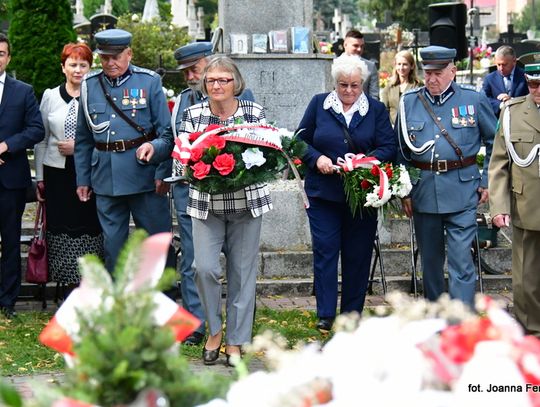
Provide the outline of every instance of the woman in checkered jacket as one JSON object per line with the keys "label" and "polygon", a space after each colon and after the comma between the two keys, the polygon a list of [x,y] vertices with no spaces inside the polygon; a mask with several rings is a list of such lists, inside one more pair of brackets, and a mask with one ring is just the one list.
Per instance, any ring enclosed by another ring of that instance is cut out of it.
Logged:
{"label": "woman in checkered jacket", "polygon": [[[209,366],[218,360],[223,336],[222,326],[221,281],[222,271],[220,263],[220,255],[223,250],[226,257],[227,288],[225,350],[228,365],[232,354],[240,355],[240,346],[251,341],[255,301],[255,293],[262,214],[273,209],[267,184],[261,183],[252,185],[237,191],[213,195],[197,190],[191,185],[187,212],[193,219],[193,236],[195,251],[196,274],[195,279],[208,322],[209,336],[203,350],[203,362]],[[203,93],[207,96],[206,100],[185,110],[178,131],[178,137],[186,137],[189,133],[203,131],[209,124],[232,125],[240,120],[246,123],[266,123],[265,112],[262,106],[250,101],[237,99],[244,89],[245,83],[237,67],[231,59],[226,57],[215,57],[206,67],[201,79]]]}

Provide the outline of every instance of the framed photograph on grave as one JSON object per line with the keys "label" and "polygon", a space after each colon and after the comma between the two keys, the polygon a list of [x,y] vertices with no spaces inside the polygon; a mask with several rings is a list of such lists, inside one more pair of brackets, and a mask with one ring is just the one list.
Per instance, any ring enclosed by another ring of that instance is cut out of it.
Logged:
{"label": "framed photograph on grave", "polygon": [[253,34],[252,35],[252,52],[255,53],[267,53],[268,43],[268,38],[267,34],[261,33],[255,33]]}
{"label": "framed photograph on grave", "polygon": [[271,52],[282,53],[288,53],[288,36],[286,30],[276,30],[274,31],[270,31],[269,36],[269,46]]}
{"label": "framed photograph on grave", "polygon": [[248,35],[246,34],[230,34],[231,48],[231,54],[247,54],[248,52]]}
{"label": "framed photograph on grave", "polygon": [[293,53],[309,53],[309,48],[312,43],[310,35],[310,30],[306,27],[291,27],[291,40],[292,44],[291,47]]}

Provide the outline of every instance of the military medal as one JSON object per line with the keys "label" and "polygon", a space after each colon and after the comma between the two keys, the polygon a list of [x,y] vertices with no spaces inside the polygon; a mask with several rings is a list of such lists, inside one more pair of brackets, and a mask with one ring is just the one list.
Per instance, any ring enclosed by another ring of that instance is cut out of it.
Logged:
{"label": "military medal", "polygon": [[130,102],[129,97],[128,91],[129,90],[125,89],[123,91],[123,98],[121,103],[125,106],[129,105]]}
{"label": "military medal", "polygon": [[140,89],[140,96],[139,103],[142,105],[146,104],[145,90],[144,89]]}
{"label": "military medal", "polygon": [[453,125],[457,125],[459,124],[458,111],[457,107],[453,107],[452,110],[452,123]]}
{"label": "military medal", "polygon": [[474,119],[475,110],[474,105],[467,105],[467,111],[469,115],[467,119],[469,124],[472,126],[476,125],[475,124],[475,117]]}
{"label": "military medal", "polygon": [[461,105],[458,109],[459,109],[459,116],[460,124],[465,127],[467,126],[467,109],[465,105]]}

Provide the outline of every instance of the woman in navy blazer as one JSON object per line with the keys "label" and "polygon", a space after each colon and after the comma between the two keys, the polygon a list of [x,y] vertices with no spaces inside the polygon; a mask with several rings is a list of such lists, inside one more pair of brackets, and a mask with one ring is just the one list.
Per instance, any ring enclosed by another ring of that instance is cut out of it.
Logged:
{"label": "woman in navy blazer", "polygon": [[332,73],[335,83],[335,91],[314,96],[307,108],[299,127],[302,131],[299,136],[309,145],[304,158],[307,168],[305,186],[310,205],[307,211],[311,229],[314,266],[314,287],[317,305],[318,330],[330,330],[336,315],[338,291],[338,258],[341,252],[342,290],[340,312],[362,312],[368,283],[373,244],[376,235],[377,215],[366,211],[353,216],[346,201],[341,176],[334,171],[337,158],[351,152],[368,154],[384,162],[392,161],[396,153],[396,147],[387,110],[382,103],[363,93],[362,84],[368,72],[365,64],[356,56],[343,55],[333,61]]}

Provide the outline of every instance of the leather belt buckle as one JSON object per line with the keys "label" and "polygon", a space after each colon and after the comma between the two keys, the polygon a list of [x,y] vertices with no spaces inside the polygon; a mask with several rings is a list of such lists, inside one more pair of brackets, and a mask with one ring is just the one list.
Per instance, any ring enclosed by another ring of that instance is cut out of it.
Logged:
{"label": "leather belt buckle", "polygon": [[436,169],[437,171],[442,172],[446,172],[448,171],[447,160],[438,160],[437,162]]}
{"label": "leather belt buckle", "polygon": [[118,140],[114,142],[114,144],[115,148],[114,148],[113,152],[124,152],[126,151],[126,147],[125,142],[122,138],[122,140]]}

